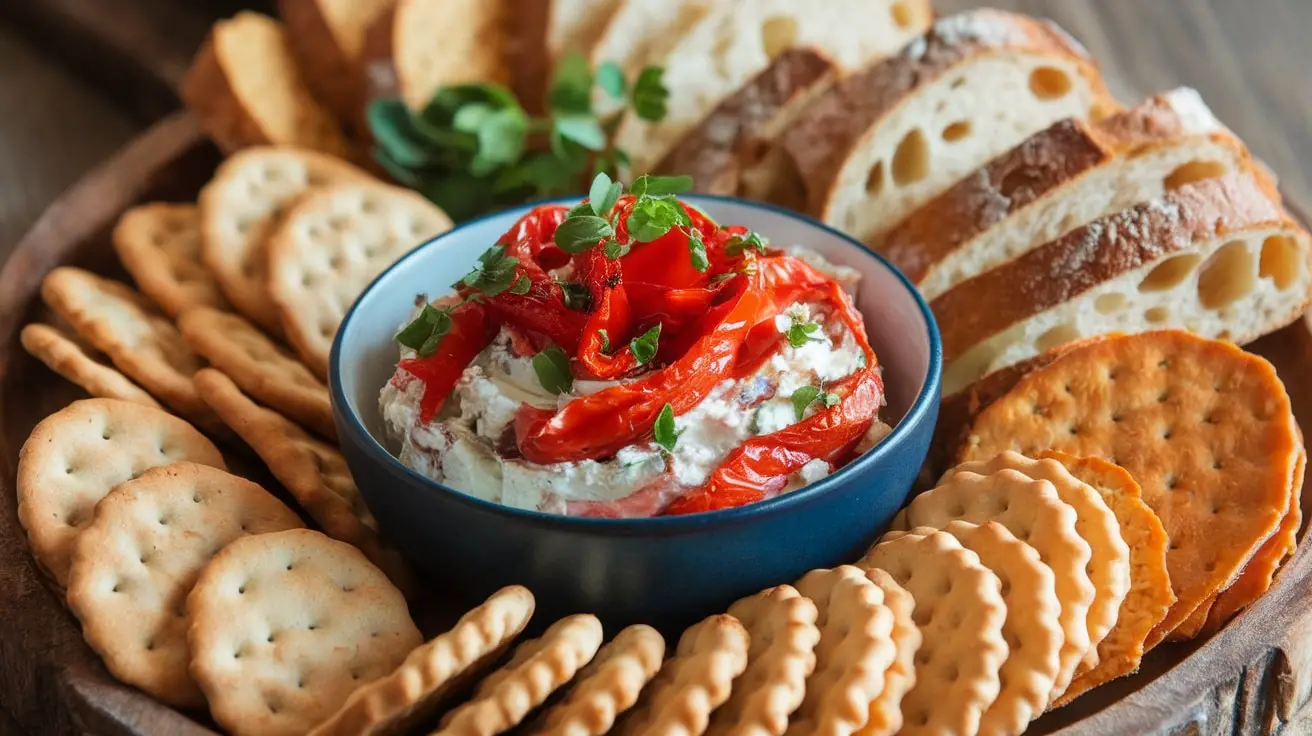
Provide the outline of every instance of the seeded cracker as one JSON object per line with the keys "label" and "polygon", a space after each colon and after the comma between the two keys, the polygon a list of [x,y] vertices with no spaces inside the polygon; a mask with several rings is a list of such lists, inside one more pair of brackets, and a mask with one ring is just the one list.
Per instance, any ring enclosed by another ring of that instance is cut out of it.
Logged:
{"label": "seeded cracker", "polygon": [[225,467],[221,453],[208,439],[184,421],[159,409],[112,399],[95,398],[75,402],[38,423],[20,451],[17,472],[18,517],[26,531],[36,559],[61,587],[67,586],[72,547],[79,531],[91,522],[96,504],[114,487],[154,467],[180,461],[191,461],[221,469]]}
{"label": "seeded cracker", "polygon": [[884,570],[872,567],[864,569],[868,578],[884,591],[884,605],[893,613],[894,621],[891,637],[897,652],[893,662],[885,673],[883,690],[869,705],[870,716],[866,726],[857,732],[859,736],[894,736],[903,726],[902,700],[915,684],[915,656],[922,644],[922,635],[913,618],[915,603],[910,593],[906,590]]}
{"label": "seeded cracker", "polygon": [[188,645],[192,656],[191,673],[204,692],[214,719],[234,736],[300,736],[330,715],[355,689],[392,672],[423,639],[410,617],[402,594],[357,549],[311,530],[297,529],[236,539],[205,566],[187,600]]}
{"label": "seeded cracker", "polygon": [[201,569],[224,545],[238,537],[302,527],[299,517],[260,486],[216,468],[183,462],[155,468],[114,488],[95,508],[94,520],[80,531],[73,549],[67,596],[68,605],[81,622],[85,640],[102,657],[113,676],[172,706],[201,708],[206,701],[188,672],[189,656],[186,643],[185,601]]}
{"label": "seeded cracker", "polygon": [[60,376],[80,387],[93,397],[118,399],[156,408],[161,408],[157,401],[116,369],[95,359],[70,336],[51,326],[34,323],[23,327],[20,337],[24,349]]}
{"label": "seeded cracker", "polygon": [[520,586],[509,586],[497,592],[481,605],[462,616],[453,628],[412,651],[401,665],[390,674],[355,690],[338,711],[310,732],[310,736],[394,736],[408,733],[442,707],[449,696],[499,656],[522,631],[533,614],[535,603],[531,592]]}
{"label": "seeded cracker", "polygon": [[195,204],[149,203],[132,208],[121,216],[113,233],[112,240],[116,253],[140,290],[167,314],[175,318],[188,309],[204,305],[222,310],[230,308],[217,283],[200,261],[201,240],[199,208]]}
{"label": "seeded cracker", "polygon": [[591,663],[579,673],[562,701],[549,709],[528,729],[526,733],[543,736],[599,736],[608,732],[618,718],[636,703],[643,689],[660,669],[665,650],[665,640],[654,628],[639,624],[627,627],[601,649]]}

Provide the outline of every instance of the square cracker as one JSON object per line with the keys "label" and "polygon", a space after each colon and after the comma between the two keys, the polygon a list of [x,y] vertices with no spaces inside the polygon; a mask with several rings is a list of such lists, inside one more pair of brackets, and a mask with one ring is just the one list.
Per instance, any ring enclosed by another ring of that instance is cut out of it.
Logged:
{"label": "square cracker", "polygon": [[201,263],[200,214],[196,204],[158,202],[140,205],[129,210],[121,216],[113,232],[112,242],[120,260],[140,289],[168,315],[175,318],[186,309],[203,305],[223,310],[230,308],[216,281]]}
{"label": "square cracker", "polygon": [[20,334],[20,339],[24,349],[60,376],[80,387],[93,397],[118,399],[156,408],[161,408],[156,400],[116,369],[98,360],[71,336],[52,326],[34,323],[24,327]]}

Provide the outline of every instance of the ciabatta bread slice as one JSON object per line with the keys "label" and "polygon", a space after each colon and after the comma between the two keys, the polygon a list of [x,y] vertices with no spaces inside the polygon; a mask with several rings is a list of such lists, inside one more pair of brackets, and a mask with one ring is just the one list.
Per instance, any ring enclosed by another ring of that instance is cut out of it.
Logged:
{"label": "ciabatta bread slice", "polygon": [[655,173],[671,175],[685,174],[692,177],[695,191],[719,195],[742,196],[794,208],[804,207],[804,192],[796,172],[778,144],[778,137],[796,115],[832,82],[838,69],[827,55],[816,49],[799,47],[784,51],[763,71],[722,102],[655,167]]}
{"label": "ciabatta bread slice", "polygon": [[825,0],[821,2],[799,2],[795,0],[756,0],[735,4],[721,0],[664,53],[646,59],[638,66],[653,65],[664,67],[664,83],[670,92],[667,116],[655,124],[628,115],[617,132],[616,145],[630,155],[634,173],[649,172],[677,142],[723,100],[768,66],[771,60],[790,47],[807,46],[821,49],[843,68],[850,71],[891,55],[926,28],[932,15],[928,0]]}
{"label": "ciabatta bread slice", "polygon": [[339,119],[353,126],[364,101],[365,85],[361,61],[366,31],[377,18],[390,7],[394,0],[278,0],[278,12],[287,30],[288,42],[305,80],[313,94],[335,113]]}
{"label": "ciabatta bread slice", "polygon": [[1312,291],[1312,237],[1288,216],[1275,197],[1274,184],[1257,170],[1194,182],[1122,212],[1095,220],[1006,264],[960,284],[930,303],[942,331],[945,367],[942,393],[951,397],[979,379],[1075,340],[1112,332],[1135,332],[1161,328],[1182,328],[1212,338],[1244,343],[1291,323],[1307,309]]}
{"label": "ciabatta bread slice", "polygon": [[[654,62],[658,63],[680,39],[718,5],[725,6],[734,0],[619,0],[617,7],[601,28],[589,52],[593,68],[605,62],[615,63],[625,74],[631,82],[644,66]],[[611,114],[622,107],[623,103],[612,99],[600,90],[594,93],[594,108],[602,115]]]}
{"label": "ciabatta bread slice", "polygon": [[225,153],[256,145],[291,146],[319,151],[343,158],[349,157],[349,146],[341,126],[328,109],[314,98],[294,60],[282,23],[263,15],[245,10],[230,19],[216,22],[183,82],[180,95],[201,126]]}
{"label": "ciabatta bread slice", "polygon": [[1248,169],[1251,160],[1242,143],[1215,118],[1195,90],[1184,88],[1159,95],[1093,124],[1070,119],[1057,122],[981,168],[924,205],[885,236],[880,251],[913,280],[927,299],[935,298],[957,284],[1007,262],[1079,226],[1160,196],[1191,181]]}
{"label": "ciabatta bread slice", "polygon": [[1097,117],[1113,105],[1092,59],[1074,39],[1049,22],[998,10],[982,9],[937,20],[924,36],[915,40],[895,56],[844,79],[812,105],[783,136],[783,143],[805,181],[811,212],[829,224],[878,247],[883,235],[915,210],[988,161],[1059,119]]}

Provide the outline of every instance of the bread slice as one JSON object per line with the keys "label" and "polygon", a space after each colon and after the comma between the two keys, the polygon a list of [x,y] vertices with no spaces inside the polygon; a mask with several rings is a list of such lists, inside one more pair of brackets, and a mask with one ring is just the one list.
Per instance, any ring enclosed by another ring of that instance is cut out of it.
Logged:
{"label": "bread slice", "polygon": [[1113,104],[1092,59],[1080,44],[1052,23],[998,10],[982,9],[937,20],[925,35],[913,41],[895,57],[869,67],[842,81],[820,99],[784,134],[783,143],[806,183],[810,211],[826,222],[878,247],[883,235],[911,213],[976,169],[1059,119],[1099,117]]}
{"label": "bread slice", "polygon": [[809,47],[798,47],[784,51],[764,70],[720,104],[655,166],[655,173],[674,175],[685,174],[693,178],[695,191],[719,195],[742,196],[795,208],[804,206],[804,191],[795,170],[777,143],[780,134],[803,107],[830,85],[838,69],[825,53]]}
{"label": "bread slice", "polygon": [[181,97],[201,126],[226,154],[255,145],[283,145],[310,149],[345,158],[350,154],[346,137],[334,116],[314,98],[295,62],[282,23],[261,14],[244,11],[229,19],[216,22],[182,84]]}
{"label": "bread slice", "polygon": [[942,331],[945,369],[943,395],[954,396],[977,380],[1074,340],[1111,332],[1134,332],[1163,328],[1183,328],[1208,337],[1243,343],[1297,320],[1312,299],[1312,239],[1278,204],[1272,181],[1257,170],[1193,182],[1153,200],[1089,223],[1004,265],[958,285],[930,303]]}
{"label": "bread slice", "polygon": [[927,299],[935,298],[957,284],[1007,262],[1079,226],[1158,197],[1191,181],[1247,169],[1252,162],[1242,143],[1213,116],[1195,89],[1182,88],[1156,96],[1094,124],[1068,119],[1057,122],[981,168],[923,206],[885,236],[880,251],[913,280]]}
{"label": "bread slice", "polygon": [[606,24],[619,7],[621,0],[519,0],[510,17],[509,61],[511,66],[512,86],[524,107],[535,115],[545,108],[545,98],[552,73],[563,57],[570,53],[581,53],[586,59],[600,38]]}
{"label": "bread slice", "polygon": [[312,93],[334,112],[340,120],[353,122],[364,103],[365,86],[361,61],[366,31],[374,21],[391,6],[394,0],[278,0],[277,9],[287,29],[287,37],[293,54]]}
{"label": "bread slice", "polygon": [[711,5],[709,12],[665,51],[646,58],[639,66],[656,65],[664,68],[664,82],[670,92],[667,117],[655,124],[627,116],[616,134],[616,145],[630,154],[634,173],[649,172],[675,144],[716,106],[768,66],[784,49],[806,45],[824,50],[843,70],[855,69],[891,55],[926,28],[932,15],[928,0],[833,0],[805,3],[794,0],[754,0],[748,3],[732,3],[720,0]]}
{"label": "bread slice", "polygon": [[508,84],[510,80],[508,45],[513,0],[397,0],[392,7],[377,18],[366,33],[364,52],[367,87],[372,91],[398,95],[412,110],[422,109],[440,87],[469,82],[492,82]]}
{"label": "bread slice", "polygon": [[[659,64],[672,47],[717,6],[727,6],[732,0],[664,0],[660,2],[649,0],[620,0],[614,11],[602,27],[590,50],[590,59],[594,68],[605,62],[615,63],[624,72],[627,79],[633,80],[642,68],[652,63]],[[594,95],[594,109],[606,116],[623,106],[599,90]]]}

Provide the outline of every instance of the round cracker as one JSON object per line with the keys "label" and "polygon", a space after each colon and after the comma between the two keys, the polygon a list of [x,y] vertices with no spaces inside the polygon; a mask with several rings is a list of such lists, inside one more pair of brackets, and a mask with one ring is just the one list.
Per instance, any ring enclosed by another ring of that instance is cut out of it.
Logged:
{"label": "round cracker", "polygon": [[95,506],[111,489],[151,468],[180,461],[190,461],[222,469],[226,467],[221,454],[212,442],[185,421],[159,409],[114,399],[94,398],[75,402],[38,423],[20,451],[17,474],[18,517],[25,529],[36,558],[61,587],[67,584],[72,546],[80,530],[92,521]]}
{"label": "round cracker", "polygon": [[358,687],[392,672],[423,639],[410,617],[403,595],[356,548],[311,530],[297,529],[240,538],[229,544],[205,566],[187,600],[188,645],[192,656],[191,673],[207,698],[213,718],[233,735],[289,736],[302,734],[329,716]]}
{"label": "round cracker", "polygon": [[121,216],[112,234],[112,243],[120,260],[140,290],[170,316],[175,318],[187,309],[202,306],[224,309],[230,308],[217,282],[200,261],[201,242],[199,209],[195,204],[155,202],[133,207]]}
{"label": "round cracker", "polygon": [[152,469],[116,487],[96,505],[94,519],[79,532],[72,554],[66,602],[82,624],[84,639],[101,656],[112,675],[164,702],[179,707],[201,707],[206,702],[189,673],[184,610],[186,598],[203,566],[225,545],[238,537],[303,527],[298,516],[259,485],[215,468],[186,461]]}
{"label": "round cracker", "polygon": [[1087,628],[1087,613],[1094,597],[1094,590],[1086,571],[1090,554],[1089,545],[1076,533],[1076,512],[1062,501],[1050,481],[1033,479],[1009,468],[986,476],[965,471],[952,474],[943,484],[917,497],[894,520],[890,528],[904,531],[914,527],[942,528],[956,519],[978,524],[996,521],[1036,550],[1044,563],[1053,571],[1057,595],[1061,608],[1060,622],[1064,636],[1059,670],[1050,698],[1055,699],[1065,690],[1078,666],[1090,649]]}
{"label": "round cracker", "polygon": [[156,408],[161,408],[156,400],[116,369],[95,359],[70,336],[51,326],[35,323],[24,326],[20,334],[20,339],[24,349],[60,376],[80,387],[93,397],[118,399]]}
{"label": "round cracker", "polygon": [[527,733],[545,736],[600,736],[610,731],[617,718],[636,703],[643,689],[660,670],[665,649],[664,639],[654,628],[638,624],[625,628],[610,642],[603,646],[591,663],[580,673],[562,701],[550,708],[528,729]]}
{"label": "round cracker", "polygon": [[962,453],[962,460],[986,459],[1007,448],[1035,456],[1049,449],[1105,459],[1126,469],[1141,486],[1143,499],[1161,520],[1169,539],[1168,568],[1177,601],[1149,637],[1146,648],[1154,646],[1235,576],[1262,543],[1274,533],[1289,508],[1293,475],[1300,446],[1288,395],[1270,363],[1229,343],[1205,339],[1182,331],[1160,331],[1110,337],[1077,347],[1020,380],[1012,390],[977,415]]}
{"label": "round cracker", "polygon": [[922,635],[913,618],[915,602],[911,595],[884,570],[868,567],[866,571],[867,577],[884,592],[884,605],[893,613],[894,621],[891,637],[896,648],[896,655],[884,676],[884,688],[870,704],[868,724],[858,732],[862,736],[892,736],[900,730],[903,724],[901,705],[903,699],[915,683],[915,655],[922,643]]}
{"label": "round cracker", "polygon": [[904,721],[900,734],[976,733],[982,714],[994,702],[1000,691],[999,671],[1008,657],[1008,648],[1002,633],[1006,615],[999,578],[980,563],[978,556],[947,533],[936,532],[922,536],[908,536],[876,544],[867,554],[862,564],[884,570],[909,592],[916,603],[912,617],[921,631],[923,642],[916,654],[915,685],[901,702]]}

